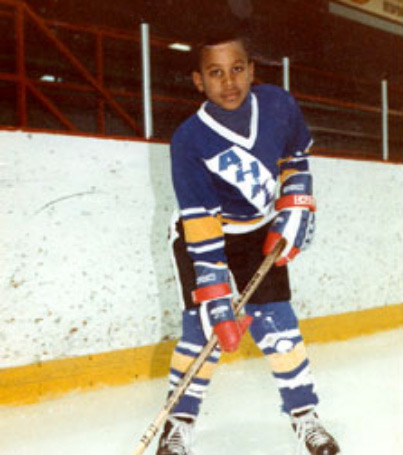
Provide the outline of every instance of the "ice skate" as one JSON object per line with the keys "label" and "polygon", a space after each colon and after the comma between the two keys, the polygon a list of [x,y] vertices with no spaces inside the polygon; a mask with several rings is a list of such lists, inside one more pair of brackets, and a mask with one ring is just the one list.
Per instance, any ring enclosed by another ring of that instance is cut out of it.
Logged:
{"label": "ice skate", "polygon": [[170,417],[165,424],[163,432],[160,438],[156,455],[193,455],[192,444],[193,446],[193,436],[194,422],[180,418]]}
{"label": "ice skate", "polygon": [[310,455],[341,455],[340,448],[335,440],[324,428],[315,412],[312,410],[302,414],[292,416],[292,425],[297,435],[298,441],[298,446],[297,455],[303,455],[305,452],[305,446],[308,450]]}

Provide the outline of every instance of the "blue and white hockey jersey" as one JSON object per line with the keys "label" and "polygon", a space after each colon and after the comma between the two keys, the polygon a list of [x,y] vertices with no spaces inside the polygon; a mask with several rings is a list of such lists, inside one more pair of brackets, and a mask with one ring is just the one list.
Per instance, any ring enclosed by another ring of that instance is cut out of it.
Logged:
{"label": "blue and white hockey jersey", "polygon": [[268,222],[275,215],[274,204],[278,180],[283,181],[289,176],[298,172],[308,172],[308,150],[312,141],[299,108],[293,97],[281,88],[270,85],[252,86],[251,95],[251,111],[248,137],[237,134],[214,119],[206,110],[206,103],[177,129],[171,141],[171,154],[173,183],[183,223],[188,252],[194,261],[227,262],[224,250],[224,233],[240,233],[250,231]]}

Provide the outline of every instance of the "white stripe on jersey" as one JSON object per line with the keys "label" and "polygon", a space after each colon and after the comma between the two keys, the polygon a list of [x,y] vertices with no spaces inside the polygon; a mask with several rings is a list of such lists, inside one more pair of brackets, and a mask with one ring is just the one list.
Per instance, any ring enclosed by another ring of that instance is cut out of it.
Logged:
{"label": "white stripe on jersey", "polygon": [[248,233],[258,229],[264,225],[268,223],[276,216],[277,212],[274,211],[274,201],[270,204],[270,208],[268,211],[268,215],[263,217],[258,223],[246,224],[248,223],[242,224],[243,223],[235,224],[223,224],[222,228],[224,233],[231,234],[239,234]]}
{"label": "white stripe on jersey", "polygon": [[258,126],[259,110],[256,95],[252,93],[251,98],[251,105],[250,134],[248,138],[240,135],[218,122],[205,111],[205,103],[201,106],[197,113],[200,119],[214,131],[229,141],[242,146],[247,149],[251,149],[254,145],[257,137]]}
{"label": "white stripe on jersey", "polygon": [[187,249],[189,252],[198,253],[198,254],[207,252],[222,248],[224,248],[225,244],[225,242],[223,241],[219,241],[208,245],[195,247],[191,246],[188,246]]}
{"label": "white stripe on jersey", "polygon": [[209,262],[203,261],[196,261],[195,260],[194,265],[206,266],[212,269],[221,270],[226,270],[228,269],[228,265],[226,264],[217,264]]}
{"label": "white stripe on jersey", "polygon": [[181,215],[184,217],[193,215],[197,215],[204,214],[214,216],[221,211],[221,206],[220,208],[219,206],[211,209],[207,209],[204,207],[193,207],[186,209],[181,210]]}

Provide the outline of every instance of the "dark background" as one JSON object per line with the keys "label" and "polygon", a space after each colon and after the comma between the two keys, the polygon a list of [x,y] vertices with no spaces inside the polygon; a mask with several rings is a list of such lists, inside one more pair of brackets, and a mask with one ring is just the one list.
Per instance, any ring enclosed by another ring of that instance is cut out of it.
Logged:
{"label": "dark background", "polygon": [[81,23],[96,24],[138,31],[139,24],[144,21],[149,23],[154,33],[192,42],[197,41],[207,30],[216,30],[231,24],[236,24],[249,31],[259,52],[272,59],[289,56],[291,61],[318,68],[340,72],[353,76],[377,80],[387,75],[391,83],[401,83],[403,78],[402,37],[395,34],[385,32],[329,13],[328,0],[246,0],[57,0],[27,0],[28,4],[44,17]]}

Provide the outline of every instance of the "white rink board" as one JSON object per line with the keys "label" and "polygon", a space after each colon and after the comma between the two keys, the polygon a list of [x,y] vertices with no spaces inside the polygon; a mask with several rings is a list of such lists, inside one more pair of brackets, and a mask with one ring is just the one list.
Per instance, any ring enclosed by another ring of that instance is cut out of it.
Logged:
{"label": "white rink board", "polygon": [[[176,291],[167,242],[168,224],[175,204],[171,185],[168,145],[126,141],[16,132],[0,132],[0,298],[0,368],[103,352],[150,344],[178,336],[180,332],[180,312],[176,300]],[[301,318],[340,313],[403,302],[402,259],[403,168],[399,165],[319,158],[312,158],[312,165],[319,210],[317,214],[318,227],[315,244],[291,265],[295,307]]]}
{"label": "white rink board", "polygon": [[177,334],[179,311],[176,306],[170,309],[177,293],[171,277],[169,257],[167,253],[167,232],[172,210],[172,195],[167,157],[167,145],[39,134],[0,133],[1,160],[1,240],[0,367],[108,351],[157,342],[169,334]]}

